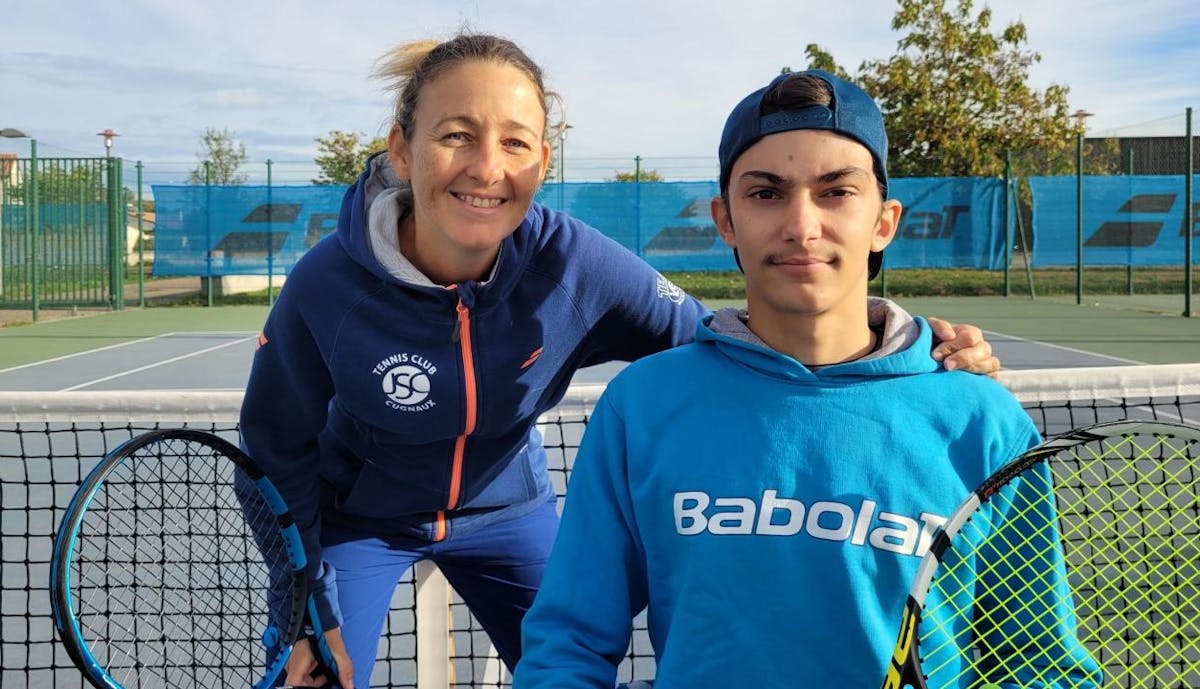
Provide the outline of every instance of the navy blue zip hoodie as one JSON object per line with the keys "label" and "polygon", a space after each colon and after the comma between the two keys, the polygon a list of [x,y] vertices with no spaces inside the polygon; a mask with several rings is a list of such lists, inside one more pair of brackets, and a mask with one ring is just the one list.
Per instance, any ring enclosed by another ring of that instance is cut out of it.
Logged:
{"label": "navy blue zip hoodie", "polygon": [[[279,489],[297,519],[318,591],[328,588],[333,613],[321,606],[322,626],[339,623],[331,588],[332,573],[321,569],[319,524],[330,519],[372,535],[402,534],[436,541],[530,512],[553,495],[536,418],[559,401],[578,367],[614,360],[631,360],[693,339],[697,322],[708,311],[631,253],[586,224],[534,203],[519,226],[503,243],[489,279],[444,287],[432,284],[409,265],[410,281],[382,264],[373,247],[370,219],[403,217],[409,210],[384,154],[369,160],[366,171],[344,196],[336,233],[318,242],[293,268],[267,321],[254,360],[241,413],[243,444]],[[372,213],[372,203],[399,204],[391,213]],[[384,234],[395,236],[395,227],[382,227]]]}

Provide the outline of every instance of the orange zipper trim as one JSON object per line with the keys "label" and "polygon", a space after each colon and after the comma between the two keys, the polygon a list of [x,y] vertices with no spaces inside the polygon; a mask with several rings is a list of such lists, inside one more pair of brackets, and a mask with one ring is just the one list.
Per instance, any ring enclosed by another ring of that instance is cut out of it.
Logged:
{"label": "orange zipper trim", "polygon": [[[470,313],[460,299],[456,308],[458,320],[459,338],[463,364],[466,410],[466,419],[463,433],[457,437],[454,449],[449,496],[446,509],[451,510],[456,507],[460,499],[463,462],[467,437],[474,432],[477,419],[477,404],[476,381],[471,342],[471,335],[469,319]],[[446,536],[445,511],[438,511],[435,540],[442,540]]]}

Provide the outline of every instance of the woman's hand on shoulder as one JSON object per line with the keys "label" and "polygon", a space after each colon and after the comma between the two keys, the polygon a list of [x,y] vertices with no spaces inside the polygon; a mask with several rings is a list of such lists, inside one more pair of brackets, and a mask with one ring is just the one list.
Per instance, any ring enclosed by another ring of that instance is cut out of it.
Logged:
{"label": "woman's hand on shoulder", "polygon": [[937,343],[932,352],[934,360],[942,362],[947,370],[964,370],[972,373],[988,375],[997,379],[1000,368],[1000,360],[993,355],[991,347],[978,327],[967,324],[956,325],[934,317],[926,317]]}

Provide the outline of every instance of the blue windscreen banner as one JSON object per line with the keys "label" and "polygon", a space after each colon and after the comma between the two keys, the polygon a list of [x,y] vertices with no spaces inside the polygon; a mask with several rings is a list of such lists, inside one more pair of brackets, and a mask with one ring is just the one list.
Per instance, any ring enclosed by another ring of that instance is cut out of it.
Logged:
{"label": "blue windscreen banner", "polygon": [[156,212],[153,274],[158,275],[251,275],[284,274],[317,240],[334,231],[345,186],[176,186],[154,185],[153,190]]}
{"label": "blue windscreen banner", "polygon": [[[224,275],[285,274],[310,246],[334,230],[345,186],[157,186],[153,187],[157,215],[153,272],[157,275]],[[718,192],[716,181],[695,182],[610,182],[546,183],[535,200],[584,220],[663,271],[737,269],[731,251],[719,236],[710,215],[710,201]],[[984,178],[913,178],[892,180],[891,192],[906,208],[896,238],[885,254],[887,267],[948,267],[1001,268],[1004,258],[1003,181]]]}
{"label": "blue windscreen banner", "polygon": [[[1200,203],[1195,203],[1191,209],[1185,209],[1185,176],[1155,175],[1137,176],[1084,176],[1082,180],[1083,200],[1082,237],[1077,229],[1077,180],[1073,176],[1029,177],[1033,207],[1034,267],[1072,265],[1077,261],[1078,245],[1082,243],[1082,260],[1087,265],[1114,265],[1125,266],[1180,265],[1184,262],[1185,239],[1190,233],[1194,251],[1199,250],[1197,228],[1200,223]],[[1199,175],[1192,182],[1200,186]]]}
{"label": "blue windscreen banner", "polygon": [[[549,184],[539,193],[538,200],[553,208],[565,208],[570,214],[594,226],[638,254],[659,270],[736,270],[731,251],[720,238],[710,215],[710,201],[718,192],[717,182],[657,182],[653,183],[583,183]],[[892,268],[940,267],[1002,268],[1005,255],[1003,225],[1004,181],[984,178],[908,178],[891,180],[890,195],[901,201],[904,211],[896,239],[885,253],[885,265]]]}
{"label": "blue windscreen banner", "polygon": [[538,193],[537,200],[552,208],[560,209],[590,225],[642,257],[658,270],[672,271],[695,270],[737,270],[732,252],[719,236],[710,214],[710,200],[719,193],[717,183],[713,182],[604,182],[548,184]]}
{"label": "blue windscreen banner", "polygon": [[896,238],[884,253],[884,266],[888,268],[941,268],[956,267],[998,270],[1003,268],[1005,259],[1004,197],[1005,181],[997,178],[898,178],[890,181],[889,195],[900,201],[904,209]]}

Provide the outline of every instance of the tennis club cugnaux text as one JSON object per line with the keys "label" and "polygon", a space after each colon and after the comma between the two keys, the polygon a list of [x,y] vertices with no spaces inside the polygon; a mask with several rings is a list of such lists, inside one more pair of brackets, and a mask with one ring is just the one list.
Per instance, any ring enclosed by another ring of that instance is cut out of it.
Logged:
{"label": "tennis club cugnaux text", "polygon": [[876,502],[865,498],[858,504],[848,504],[834,501],[817,501],[807,505],[799,500],[779,496],[774,489],[765,489],[758,500],[744,497],[713,497],[702,491],[684,491],[675,493],[673,503],[676,530],[679,535],[690,536],[705,533],[717,535],[791,536],[804,533],[814,538],[832,541],[847,541],[857,546],[869,545],[877,549],[923,557],[931,542],[934,530],[945,522],[947,518],[926,512],[915,518],[879,510]]}

